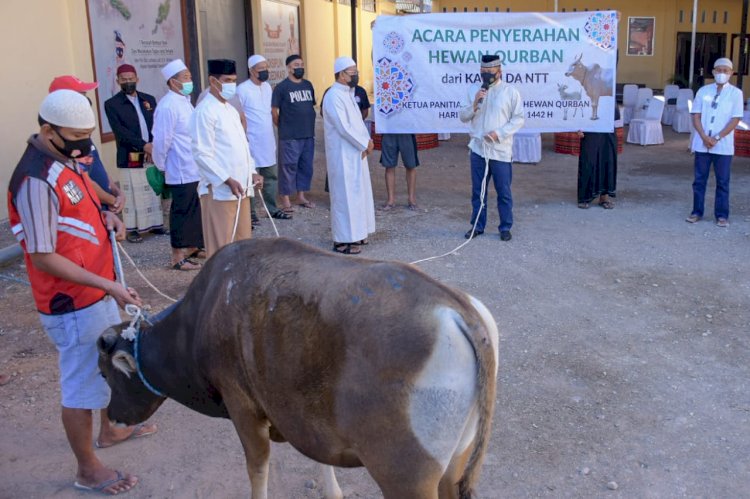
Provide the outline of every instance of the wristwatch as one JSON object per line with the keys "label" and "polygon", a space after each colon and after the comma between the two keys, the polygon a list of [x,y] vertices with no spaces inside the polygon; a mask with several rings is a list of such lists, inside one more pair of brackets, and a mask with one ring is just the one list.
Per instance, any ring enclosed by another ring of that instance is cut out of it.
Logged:
{"label": "wristwatch", "polygon": [[720,136],[722,135],[718,134],[713,137],[713,138],[718,141],[720,141],[722,137]]}

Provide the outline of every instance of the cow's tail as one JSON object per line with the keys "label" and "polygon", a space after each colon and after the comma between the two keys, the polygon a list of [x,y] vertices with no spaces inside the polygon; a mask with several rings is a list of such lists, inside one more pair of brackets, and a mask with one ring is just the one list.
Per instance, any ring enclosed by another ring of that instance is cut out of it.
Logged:
{"label": "cow's tail", "polygon": [[485,452],[491,436],[491,428],[495,402],[497,371],[498,334],[495,322],[487,308],[476,298],[469,296],[469,300],[481,317],[483,323],[474,327],[464,325],[461,329],[474,350],[478,366],[477,379],[477,401],[478,419],[476,432],[473,442],[474,446],[458,484],[459,499],[471,499],[474,493],[473,488],[478,478]]}

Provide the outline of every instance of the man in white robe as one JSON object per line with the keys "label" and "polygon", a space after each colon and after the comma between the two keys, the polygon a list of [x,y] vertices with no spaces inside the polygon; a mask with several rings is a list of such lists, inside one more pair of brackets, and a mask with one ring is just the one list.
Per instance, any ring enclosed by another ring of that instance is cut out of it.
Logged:
{"label": "man in white robe", "polygon": [[358,73],[355,61],[349,57],[339,57],[334,64],[334,70],[336,81],[326,94],[323,103],[323,111],[327,168],[331,202],[331,220],[334,245],[332,250],[346,254],[360,254],[362,244],[367,244],[367,236],[375,231],[375,217],[373,196],[367,158],[374,146],[362,119],[361,114],[354,97],[355,87],[358,82]]}

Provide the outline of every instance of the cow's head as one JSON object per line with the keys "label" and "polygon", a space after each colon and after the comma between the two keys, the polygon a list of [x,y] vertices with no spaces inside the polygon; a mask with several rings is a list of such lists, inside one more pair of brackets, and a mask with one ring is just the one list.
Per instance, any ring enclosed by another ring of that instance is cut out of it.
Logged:
{"label": "cow's head", "polygon": [[584,65],[581,61],[582,57],[582,52],[574,61],[570,66],[568,70],[565,74],[565,76],[573,76],[575,79],[579,75],[582,77],[586,69]]}
{"label": "cow's head", "polygon": [[99,353],[99,367],[103,376],[112,390],[110,401],[107,409],[108,417],[113,423],[131,425],[145,421],[154,413],[165,399],[153,393],[143,383],[138,375],[134,355],[134,342],[121,337],[121,331],[130,324],[126,322],[108,329],[100,336],[97,342]]}

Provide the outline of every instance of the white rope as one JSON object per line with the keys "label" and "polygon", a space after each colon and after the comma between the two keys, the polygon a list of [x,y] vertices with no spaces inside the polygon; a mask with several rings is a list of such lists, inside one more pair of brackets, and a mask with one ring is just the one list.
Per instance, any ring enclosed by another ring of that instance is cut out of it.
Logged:
{"label": "white rope", "polygon": [[489,171],[489,147],[485,140],[483,143],[483,151],[485,162],[485,169],[480,190],[480,206],[473,224],[470,237],[464,242],[452,250],[441,255],[426,258],[410,262],[413,265],[445,257],[455,253],[468,244],[473,240],[478,220],[483,210],[485,205],[486,183]]}
{"label": "white rope", "polygon": [[167,295],[161,291],[146,278],[146,277],[140,270],[136,264],[121,244],[117,241],[117,246],[119,250],[123,252],[130,263],[135,269],[139,276],[156,292],[163,297],[173,302],[179,301]]}
{"label": "white rope", "polygon": [[125,304],[125,312],[132,318],[128,327],[121,332],[121,337],[130,341],[134,341],[138,332],[139,326],[139,322],[143,319],[145,319],[141,309],[137,306],[132,304]]}

